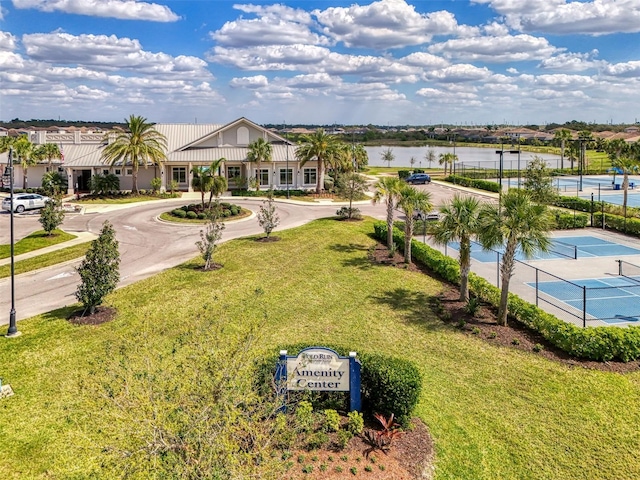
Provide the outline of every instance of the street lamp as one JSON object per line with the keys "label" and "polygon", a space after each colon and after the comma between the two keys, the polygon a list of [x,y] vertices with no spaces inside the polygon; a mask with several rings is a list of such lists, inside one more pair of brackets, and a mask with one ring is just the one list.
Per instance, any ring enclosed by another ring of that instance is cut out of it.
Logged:
{"label": "street lamp", "polygon": [[579,168],[579,191],[583,191],[583,173],[585,161],[586,153],[585,151],[586,147],[586,143],[591,139],[586,136],[579,136],[578,140],[579,140],[580,149]]}
{"label": "street lamp", "polygon": [[11,287],[11,307],[9,319],[9,327],[6,337],[16,337],[20,335],[16,323],[15,295],[14,242],[14,191],[13,184],[14,180],[13,171],[13,149],[10,147],[8,155],[8,159],[7,166],[4,173],[9,176],[10,190],[10,251],[11,265],[10,269]]}

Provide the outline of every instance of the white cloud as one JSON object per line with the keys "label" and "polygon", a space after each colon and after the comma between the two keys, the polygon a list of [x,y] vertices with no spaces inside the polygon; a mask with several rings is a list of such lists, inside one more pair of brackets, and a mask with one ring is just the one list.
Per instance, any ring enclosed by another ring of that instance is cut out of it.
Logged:
{"label": "white cloud", "polygon": [[593,50],[592,52],[586,53],[563,53],[541,61],[539,67],[546,70],[559,70],[573,72],[583,71],[602,66],[604,62],[595,60],[595,57],[599,54],[598,50]]}
{"label": "white cloud", "polygon": [[250,77],[237,77],[232,79],[229,83],[231,87],[238,88],[248,88],[253,89],[268,86],[269,82],[266,76],[262,75],[258,75]]}
{"label": "white cloud", "polygon": [[245,48],[229,48],[216,46],[206,56],[207,60],[225,65],[233,66],[242,70],[261,70],[265,71],[284,70],[294,70],[304,65],[314,64],[319,62],[330,54],[330,50],[319,46],[296,44],[298,45],[260,46]]}
{"label": "white cloud", "polygon": [[399,62],[407,65],[430,69],[443,68],[449,65],[449,61],[441,57],[425,52],[414,52],[398,60]]}
{"label": "white cloud", "polygon": [[275,45],[292,45],[296,44],[315,45],[328,45],[332,42],[328,38],[311,31],[310,26],[313,22],[309,13],[282,5],[261,6],[249,5],[236,5],[235,8],[249,13],[259,14],[259,18],[253,19],[242,19],[226,22],[221,29],[210,33],[211,38],[215,40],[219,46],[232,47],[241,47]]}
{"label": "white cloud", "polygon": [[76,36],[60,32],[45,34],[34,34],[24,35],[22,40],[25,47],[26,54],[33,60],[54,64],[88,66],[98,69],[111,70],[125,70],[142,72],[154,75],[182,75],[187,74],[193,78],[212,78],[205,61],[194,56],[183,56],[173,57],[164,53],[152,53],[143,50],[138,40],[134,40],[127,38],[119,38],[115,36],[85,34]]}
{"label": "white cloud", "polygon": [[134,0],[13,0],[14,7],[20,9],[36,9],[45,12],[62,12],[72,14],[100,17],[114,18],[126,20],[138,20],[160,22],[175,22],[181,18],[165,6],[153,3],[141,2]]}
{"label": "white cloud", "polygon": [[432,45],[427,49],[432,53],[442,54],[447,58],[456,58],[468,61],[480,61],[494,63],[498,63],[518,61],[525,61],[548,58],[559,50],[551,46],[545,38],[522,35],[512,36],[508,35],[487,37],[488,36],[469,38],[451,39],[441,43]]}
{"label": "white cloud", "polygon": [[355,4],[348,7],[331,7],[324,10],[317,10],[313,11],[325,34],[349,47],[378,49],[383,50],[413,45],[418,45],[429,42],[434,35],[447,35],[456,33],[459,27],[455,18],[450,12],[440,11],[423,14],[416,12],[414,6],[408,4],[403,0],[381,0],[365,6]]}
{"label": "white cloud", "polygon": [[16,40],[15,36],[8,32],[0,31],[0,51],[14,51],[16,48]]}
{"label": "white cloud", "polygon": [[640,79],[640,61],[631,61],[609,65],[602,69],[602,74],[607,76],[627,78],[633,78]]}
{"label": "white cloud", "polygon": [[563,35],[579,33],[596,36],[624,32],[640,32],[640,3],[636,0],[604,0],[582,1],[552,0],[529,0],[525,2],[517,0],[472,0],[473,2],[487,4],[497,12],[505,17],[507,24],[513,28],[525,32],[542,32]]}
{"label": "white cloud", "polygon": [[541,75],[533,77],[533,83],[538,86],[554,87],[558,91],[566,92],[567,90],[580,89],[591,86],[595,86],[596,82],[592,77],[581,75],[557,74],[551,75]]}
{"label": "white cloud", "polygon": [[457,64],[442,69],[426,72],[424,75],[426,79],[444,83],[454,83],[480,81],[488,80],[493,74],[485,67],[478,67],[468,64]]}

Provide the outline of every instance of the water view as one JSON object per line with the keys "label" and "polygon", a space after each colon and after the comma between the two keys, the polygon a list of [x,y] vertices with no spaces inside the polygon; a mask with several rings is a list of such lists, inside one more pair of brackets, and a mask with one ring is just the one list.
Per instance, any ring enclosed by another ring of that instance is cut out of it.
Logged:
{"label": "water view", "polygon": [[[380,147],[364,147],[368,154],[370,166],[390,166],[382,158],[383,152],[390,148],[395,158],[391,163],[390,167],[402,167],[411,168],[411,158],[416,159],[413,168],[439,168],[439,154],[454,153],[454,148],[437,146],[433,147],[391,147],[382,146]],[[500,155],[495,152],[501,148],[499,144],[492,148],[468,147],[456,146],[455,153],[458,157],[457,165],[463,163],[466,167],[499,168]],[[552,168],[560,168],[560,155],[544,154],[521,151],[520,156],[520,168],[524,170],[531,159],[536,155],[546,160],[548,165]],[[510,146],[506,146],[503,155],[503,169],[518,169],[518,154],[509,153]],[[425,156],[430,149],[433,150],[435,159],[430,165]]]}

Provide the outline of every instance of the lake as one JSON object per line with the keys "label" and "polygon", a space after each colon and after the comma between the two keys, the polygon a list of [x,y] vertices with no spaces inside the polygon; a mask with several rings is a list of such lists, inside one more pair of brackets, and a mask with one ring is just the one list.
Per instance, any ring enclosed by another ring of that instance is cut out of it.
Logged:
{"label": "lake", "polygon": [[[382,153],[390,148],[395,158],[391,163],[391,167],[402,167],[411,168],[410,158],[416,159],[413,168],[441,168],[438,162],[440,154],[453,153],[453,147],[443,147],[437,146],[431,147],[373,147],[365,146],[369,159],[369,166],[388,166],[388,163],[382,160]],[[467,167],[478,167],[499,169],[500,155],[495,152],[500,149],[500,145],[491,148],[465,147],[456,146],[455,153],[458,157],[457,165],[463,164]],[[560,155],[544,154],[521,151],[520,156],[520,169],[525,170],[528,162],[535,156],[543,158],[551,168],[560,168]],[[518,170],[518,154],[509,153],[510,146],[505,145],[505,150],[503,154],[503,168],[507,170]],[[433,149],[435,156],[435,161],[430,165],[424,158],[429,149]],[[568,166],[566,157],[564,167]]]}

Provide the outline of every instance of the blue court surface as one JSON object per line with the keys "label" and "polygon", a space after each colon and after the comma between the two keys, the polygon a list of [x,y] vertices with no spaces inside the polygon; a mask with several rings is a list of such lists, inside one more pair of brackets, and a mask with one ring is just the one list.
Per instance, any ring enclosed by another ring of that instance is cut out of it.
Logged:
{"label": "blue court surface", "polygon": [[[571,280],[571,283],[560,281],[538,282],[538,290],[554,298],[576,310],[576,316],[580,317],[583,310],[583,297],[586,293],[586,314],[593,319],[599,319],[609,324],[632,323],[640,321],[640,277],[621,277],[613,276],[606,278]],[[527,283],[527,285],[535,289],[536,283]],[[581,287],[586,287],[586,292]]]}
{"label": "blue court surface", "polygon": [[[573,236],[571,237],[560,237],[552,240],[552,244],[551,251],[546,253],[539,252],[532,258],[526,258],[520,251],[516,255],[516,259],[520,261],[529,260],[568,259],[574,258],[574,251],[577,258],[612,256],[640,255],[640,249],[636,249],[592,236]],[[485,263],[497,262],[497,253],[494,251],[484,251],[479,244],[473,242],[471,250],[471,257],[477,261]],[[459,242],[452,242],[447,246],[459,251]],[[499,249],[501,255],[504,249]]]}

